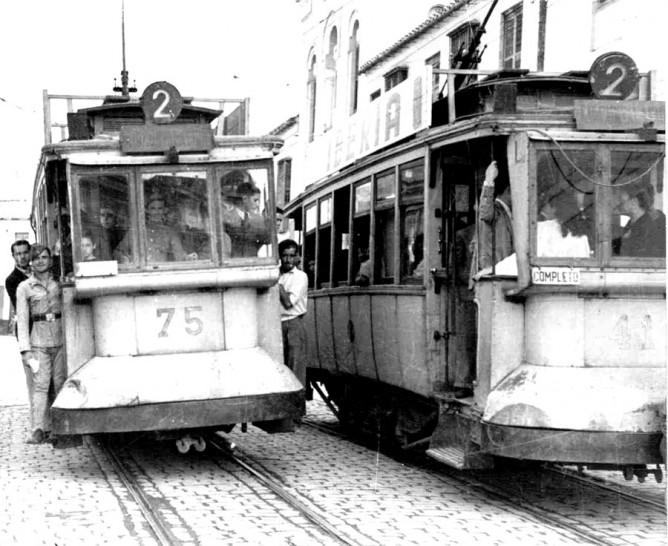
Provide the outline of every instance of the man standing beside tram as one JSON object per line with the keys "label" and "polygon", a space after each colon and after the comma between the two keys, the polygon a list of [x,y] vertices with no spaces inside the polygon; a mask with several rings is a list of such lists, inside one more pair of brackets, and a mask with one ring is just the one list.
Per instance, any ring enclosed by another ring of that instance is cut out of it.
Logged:
{"label": "man standing beside tram", "polygon": [[296,267],[299,259],[299,246],[293,239],[285,239],[278,246],[280,261],[279,293],[281,305],[281,322],[283,339],[284,361],[285,365],[290,368],[303,385],[306,386],[307,344],[306,328],[303,320],[307,309],[307,301],[308,279],[306,274]]}

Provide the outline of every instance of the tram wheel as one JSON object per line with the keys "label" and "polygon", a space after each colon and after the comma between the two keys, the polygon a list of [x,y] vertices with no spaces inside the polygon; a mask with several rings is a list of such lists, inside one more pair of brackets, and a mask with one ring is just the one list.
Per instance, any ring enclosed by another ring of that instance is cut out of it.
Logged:
{"label": "tram wheel", "polygon": [[207,445],[205,440],[201,437],[197,437],[192,444],[196,452],[202,452],[206,449]]}
{"label": "tram wheel", "polygon": [[190,449],[191,443],[185,438],[181,438],[177,440],[176,441],[176,446],[178,451],[182,454],[186,454]]}

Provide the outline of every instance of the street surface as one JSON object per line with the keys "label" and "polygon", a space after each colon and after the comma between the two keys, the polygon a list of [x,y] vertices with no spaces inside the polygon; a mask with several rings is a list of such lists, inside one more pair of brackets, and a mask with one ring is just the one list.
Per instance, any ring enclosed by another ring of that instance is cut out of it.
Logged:
{"label": "street surface", "polygon": [[[554,494],[555,481],[542,477],[540,485],[508,477],[524,500],[512,502],[491,494],[471,476],[463,480],[456,474],[403,463],[379,452],[302,425],[295,434],[268,435],[250,425],[246,434],[238,427],[228,436],[254,465],[275,477],[292,496],[321,516],[349,544],[372,545],[529,545],[626,544],[651,546],[665,544],[665,514],[645,510],[609,493],[593,493],[579,486],[565,485]],[[78,449],[55,450],[49,445],[25,445],[30,428],[24,377],[14,337],[0,335],[0,349],[3,355],[3,380],[0,384],[0,425],[4,440],[0,449],[0,544],[75,546],[105,544],[160,545],[148,525],[142,510],[96,441],[88,441]],[[342,544],[324,532],[245,471],[211,452],[179,454],[173,443],[140,441],[122,446],[118,452],[171,530],[172,543],[212,545],[285,545]],[[332,420],[323,404],[309,403],[309,419]],[[544,505],[559,516],[553,521],[529,510],[527,504]],[[648,484],[633,484],[633,488],[665,490],[648,477]]]}

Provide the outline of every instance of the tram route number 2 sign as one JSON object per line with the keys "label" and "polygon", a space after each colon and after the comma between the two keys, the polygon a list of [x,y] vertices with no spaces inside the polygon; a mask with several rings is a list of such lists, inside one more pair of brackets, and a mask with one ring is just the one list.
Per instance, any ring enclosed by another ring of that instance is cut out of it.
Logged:
{"label": "tram route number 2 sign", "polygon": [[553,285],[580,285],[580,270],[575,268],[565,267],[534,267],[532,270],[532,280],[534,284]]}

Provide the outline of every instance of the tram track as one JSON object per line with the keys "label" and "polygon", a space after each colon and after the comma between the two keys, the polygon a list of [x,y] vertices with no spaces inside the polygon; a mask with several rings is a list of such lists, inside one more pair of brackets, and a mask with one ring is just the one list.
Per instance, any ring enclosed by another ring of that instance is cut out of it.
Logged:
{"label": "tram track", "polygon": [[[219,435],[209,439],[209,445],[217,450],[217,452],[252,476],[290,506],[306,518],[322,532],[340,544],[346,546],[358,546],[363,542],[350,536],[352,530],[348,530],[348,534],[344,534],[332,524],[324,514],[310,503],[301,498],[263,468],[261,464],[245,453],[235,445],[230,443]],[[376,544],[374,540],[364,537],[363,544]]]}
{"label": "tram track", "polygon": [[385,455],[406,465],[410,465],[440,480],[454,480],[471,489],[479,491],[508,505],[508,509],[525,513],[539,521],[587,543],[603,546],[612,546],[626,543],[636,544],[607,531],[599,529],[580,518],[569,514],[566,504],[558,500],[549,499],[545,502],[539,502],[544,492],[544,476],[559,475],[561,479],[572,483],[574,490],[583,486],[587,488],[593,500],[607,495],[607,502],[618,507],[619,502],[631,503],[643,510],[649,509],[658,515],[665,516],[665,505],[623,490],[622,487],[614,487],[588,477],[577,477],[571,472],[558,472],[553,468],[542,466],[529,473],[520,474],[525,481],[529,475],[534,481],[519,485],[515,474],[500,480],[498,473],[479,471],[459,471],[437,464],[423,453],[411,453],[398,449],[379,449],[377,440],[369,438],[352,438],[328,425],[306,420],[305,425],[324,434],[346,439],[381,452]]}
{"label": "tram track", "polygon": [[[146,529],[157,545],[164,546],[200,543],[196,531],[189,527],[172,503],[172,499],[165,497],[157,487],[153,486],[153,481],[142,462],[135,460],[131,446],[118,447],[108,442],[102,437],[88,437],[86,443],[101,467],[108,474],[112,473],[122,483],[122,492],[116,495],[127,505],[127,497],[138,509],[141,517],[134,522],[134,526]],[[350,528],[341,520],[332,521],[331,517],[282,482],[280,478],[273,475],[241,448],[226,440],[224,436],[215,434],[206,437],[207,451],[184,456],[192,460],[195,464],[204,463],[214,464],[228,476],[235,476],[229,463],[248,476],[250,480],[261,485],[263,489],[268,490],[313,526],[310,532],[312,538],[321,535],[326,541],[313,540],[312,544],[339,544],[343,546],[375,546],[380,544]],[[175,533],[175,521],[179,529]],[[128,506],[128,513],[134,511]]]}
{"label": "tram track", "polygon": [[[137,463],[128,455],[123,455],[112,447],[107,441],[99,437],[88,437],[86,441],[88,446],[94,454],[97,459],[104,458],[112,468],[132,500],[136,503],[151,535],[160,546],[173,546],[183,544],[183,538],[177,537],[173,531],[173,523],[169,523],[168,520],[180,519],[178,513],[169,507],[169,503],[161,502],[155,494],[149,495],[140,478],[143,472]],[[193,535],[192,540],[197,544],[197,539]]]}
{"label": "tram track", "polygon": [[645,496],[636,494],[631,492],[623,485],[618,485],[603,478],[590,475],[585,472],[581,473],[560,466],[550,465],[543,466],[543,471],[557,474],[568,478],[596,489],[602,489],[612,492],[620,497],[661,514],[666,514],[666,503],[654,500]]}

